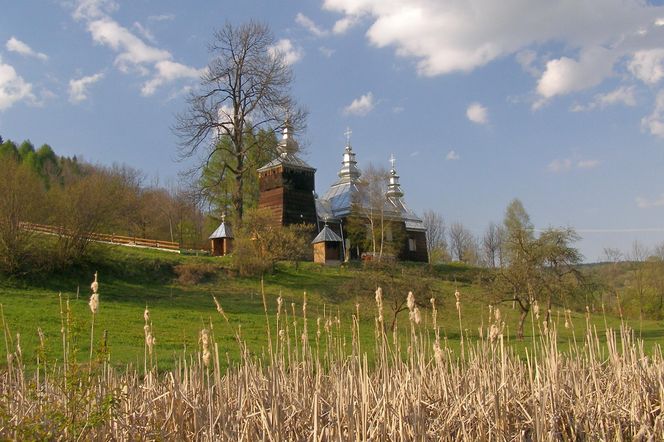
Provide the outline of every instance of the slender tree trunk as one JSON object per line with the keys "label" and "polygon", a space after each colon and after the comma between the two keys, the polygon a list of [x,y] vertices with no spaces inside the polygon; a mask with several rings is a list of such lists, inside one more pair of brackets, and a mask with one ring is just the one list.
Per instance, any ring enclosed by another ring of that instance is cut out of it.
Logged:
{"label": "slender tree trunk", "polygon": [[243,217],[243,189],[244,185],[243,162],[242,154],[238,154],[236,158],[238,167],[237,168],[237,172],[235,176],[236,186],[235,191],[233,197],[233,204],[236,211],[236,215],[240,223]]}
{"label": "slender tree trunk", "polygon": [[518,325],[517,332],[517,339],[522,340],[523,340],[525,323],[528,313],[528,309],[521,308]]}
{"label": "slender tree trunk", "polygon": [[382,210],[381,212],[381,216],[380,223],[381,221],[380,230],[380,248],[379,255],[381,262],[382,260],[383,255],[384,239],[384,232],[385,234],[384,225],[384,216]]}

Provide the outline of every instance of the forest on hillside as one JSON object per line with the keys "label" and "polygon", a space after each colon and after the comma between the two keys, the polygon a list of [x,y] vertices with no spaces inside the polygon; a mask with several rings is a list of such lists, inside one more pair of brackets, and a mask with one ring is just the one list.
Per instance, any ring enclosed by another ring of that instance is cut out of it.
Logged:
{"label": "forest on hillside", "polygon": [[[28,140],[19,144],[7,139],[0,144],[0,156],[3,166],[0,176],[0,270],[14,274],[38,268],[62,268],[82,258],[86,251],[88,242],[85,234],[91,232],[131,236],[177,242],[184,248],[201,248],[206,230],[206,219],[195,193],[181,185],[162,186],[157,183],[148,183],[142,171],[124,165],[100,166],[71,157],[59,156],[47,143],[37,148]],[[21,228],[22,222],[27,222],[57,226],[71,234],[57,237],[53,248],[48,250],[39,249],[34,243],[32,234]]]}

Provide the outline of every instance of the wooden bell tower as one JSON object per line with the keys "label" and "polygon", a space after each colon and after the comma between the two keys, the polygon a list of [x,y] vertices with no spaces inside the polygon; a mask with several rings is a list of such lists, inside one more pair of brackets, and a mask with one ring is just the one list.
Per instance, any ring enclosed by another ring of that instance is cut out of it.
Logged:
{"label": "wooden bell tower", "polygon": [[315,169],[297,156],[299,148],[298,143],[292,138],[291,129],[287,122],[278,147],[279,157],[262,167],[258,169],[259,185],[259,202],[258,207],[267,209],[271,212],[274,225],[279,226],[302,223],[315,225],[317,221],[316,208],[314,193],[315,189]]}

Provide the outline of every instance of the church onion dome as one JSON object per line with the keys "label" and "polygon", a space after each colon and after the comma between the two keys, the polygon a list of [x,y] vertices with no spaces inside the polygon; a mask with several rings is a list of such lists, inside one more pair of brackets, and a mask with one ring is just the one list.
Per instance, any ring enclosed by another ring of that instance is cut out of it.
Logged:
{"label": "church onion dome", "polygon": [[388,184],[388,188],[386,194],[387,198],[401,198],[404,194],[400,186],[399,179],[400,178],[396,171],[395,166],[395,160],[393,155],[390,160],[392,163],[392,167],[390,171]]}
{"label": "church onion dome", "polygon": [[357,162],[355,159],[355,154],[352,150],[352,146],[347,145],[344,152],[342,166],[338,174],[342,181],[357,182],[361,174],[360,170],[357,166]]}
{"label": "church onion dome", "polygon": [[279,166],[288,166],[288,167],[302,170],[306,170],[315,172],[316,169],[312,167],[303,160],[297,155],[299,152],[299,145],[293,136],[293,128],[287,119],[282,130],[282,139],[278,142],[277,147],[278,157],[256,170],[260,173]]}
{"label": "church onion dome", "polygon": [[342,167],[338,174],[341,182],[345,182],[358,183],[361,173],[357,166],[357,162],[355,158],[355,154],[352,149],[350,142],[351,129],[347,129],[345,134],[347,138],[346,145],[343,156]]}
{"label": "church onion dome", "polygon": [[292,136],[293,129],[287,120],[282,132],[282,138],[278,144],[277,149],[281,156],[293,155],[299,151],[299,146],[296,140]]}

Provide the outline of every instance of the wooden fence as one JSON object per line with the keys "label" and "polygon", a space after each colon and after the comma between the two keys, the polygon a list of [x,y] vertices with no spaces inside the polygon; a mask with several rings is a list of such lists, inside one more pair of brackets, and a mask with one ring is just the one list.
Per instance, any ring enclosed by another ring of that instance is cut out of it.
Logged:
{"label": "wooden fence", "polygon": [[[92,233],[86,233],[85,237],[91,241],[100,242],[129,246],[149,248],[171,251],[179,253],[180,249],[179,243],[159,240],[110,234]],[[54,235],[69,235],[66,229],[62,227],[47,225],[33,223],[21,222],[21,228],[29,231]]]}

